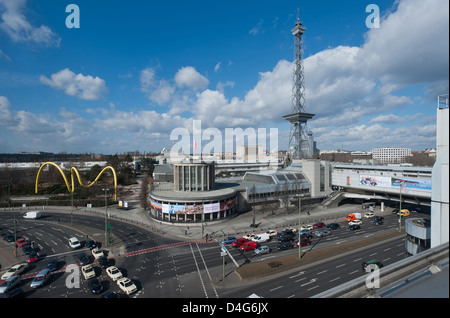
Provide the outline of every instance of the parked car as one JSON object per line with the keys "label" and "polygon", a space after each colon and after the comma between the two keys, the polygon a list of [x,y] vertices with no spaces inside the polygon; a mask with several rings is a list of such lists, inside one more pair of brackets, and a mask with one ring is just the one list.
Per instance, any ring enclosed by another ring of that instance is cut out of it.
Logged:
{"label": "parked car", "polygon": [[30,285],[31,288],[38,288],[43,286],[47,281],[50,277],[51,272],[50,269],[46,268],[42,270],[34,277],[34,278]]}
{"label": "parked car", "polygon": [[20,275],[13,275],[6,279],[0,286],[0,294],[3,293],[5,293],[12,289],[20,284],[20,279],[21,281]]}
{"label": "parked car", "polygon": [[293,246],[294,245],[290,242],[283,242],[277,246],[277,249],[281,251],[282,250],[291,249]]}
{"label": "parked car", "polygon": [[331,223],[327,225],[327,227],[329,230],[333,230],[341,228],[339,227],[341,226],[337,223]]}
{"label": "parked car", "polygon": [[28,268],[28,264],[26,263],[21,263],[13,266],[2,275],[0,279],[5,280],[14,275],[19,275],[23,272]]}
{"label": "parked car", "polygon": [[258,254],[263,254],[268,253],[272,250],[269,247],[264,245],[265,246],[261,246],[255,249],[255,254],[260,255]]}
{"label": "parked car", "polygon": [[350,230],[355,230],[360,229],[360,225],[356,224],[352,225],[351,225],[347,228]]}

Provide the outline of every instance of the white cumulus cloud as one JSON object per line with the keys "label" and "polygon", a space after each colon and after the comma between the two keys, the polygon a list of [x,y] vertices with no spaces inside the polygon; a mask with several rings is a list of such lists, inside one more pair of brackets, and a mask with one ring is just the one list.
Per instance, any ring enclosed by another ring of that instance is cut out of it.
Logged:
{"label": "white cumulus cloud", "polygon": [[77,97],[84,100],[97,100],[101,98],[103,94],[108,92],[106,85],[104,80],[98,77],[94,77],[90,75],[76,74],[67,68],[53,74],[48,78],[44,76],[39,77],[40,82],[53,88],[59,90],[63,90],[68,95]]}

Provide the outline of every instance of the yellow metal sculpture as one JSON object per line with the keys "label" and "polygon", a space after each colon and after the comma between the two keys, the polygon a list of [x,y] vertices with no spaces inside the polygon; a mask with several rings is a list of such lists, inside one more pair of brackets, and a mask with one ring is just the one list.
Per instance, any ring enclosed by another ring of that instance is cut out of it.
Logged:
{"label": "yellow metal sculpture", "polygon": [[38,193],[38,183],[40,174],[43,168],[47,165],[52,165],[56,167],[59,171],[63,177],[67,187],[69,193],[73,193],[74,191],[74,173],[76,174],[78,181],[82,187],[88,188],[95,184],[105,170],[109,169],[112,171],[114,178],[115,201],[117,201],[117,180],[116,173],[113,167],[109,166],[105,167],[98,175],[94,181],[88,185],[84,185],[80,178],[80,176],[78,170],[74,167],[71,168],[71,188],[68,181],[64,173],[60,167],[56,164],[52,162],[47,162],[43,164],[42,164],[37,174],[36,178],[35,189],[35,193]]}

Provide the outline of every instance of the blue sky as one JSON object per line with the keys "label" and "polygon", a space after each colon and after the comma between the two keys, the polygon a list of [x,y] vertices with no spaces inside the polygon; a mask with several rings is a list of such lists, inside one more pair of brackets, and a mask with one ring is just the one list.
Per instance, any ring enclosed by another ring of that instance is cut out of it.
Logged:
{"label": "blue sky", "polygon": [[[297,18],[297,7],[306,30],[303,41],[307,111],[317,115],[308,124],[320,149],[370,150],[377,147],[408,147],[415,151],[435,146],[437,95],[448,93],[449,63],[448,0],[316,1],[174,1],[0,0],[0,153],[26,151],[117,153],[138,150],[142,152],[159,151],[172,145],[170,134],[177,127],[192,129],[192,120],[201,120],[202,128],[216,128],[222,131],[226,128],[278,128],[278,149],[287,149],[289,126],[281,117],[291,112],[292,64],[294,56],[294,38],[290,32]],[[369,29],[366,25],[366,5],[377,4],[381,12],[380,28]],[[73,3],[80,8],[80,28],[66,28],[67,6]]]}

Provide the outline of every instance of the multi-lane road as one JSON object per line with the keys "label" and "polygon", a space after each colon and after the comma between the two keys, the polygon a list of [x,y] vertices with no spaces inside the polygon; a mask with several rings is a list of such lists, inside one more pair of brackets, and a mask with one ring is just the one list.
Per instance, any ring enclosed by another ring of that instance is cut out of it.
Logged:
{"label": "multi-lane road", "polygon": [[[387,265],[406,257],[403,239],[396,239],[369,249],[362,249],[304,269],[294,270],[277,275],[276,279],[266,278],[253,282],[225,288],[221,280],[224,273],[228,278],[234,275],[235,264],[228,255],[224,264],[218,239],[207,242],[191,242],[179,241],[161,236],[138,226],[109,219],[114,236],[115,249],[111,255],[117,267],[136,284],[138,291],[128,297],[141,298],[225,298],[246,297],[253,293],[269,298],[309,297],[364,274],[361,269],[361,261],[375,258]],[[89,248],[84,248],[74,251],[67,244],[69,237],[76,237],[81,241],[86,240],[86,233],[91,238],[104,237],[105,222],[103,218],[87,215],[76,215],[72,220],[76,227],[70,227],[70,213],[50,213],[40,220],[25,220],[19,217],[16,224],[17,236],[32,241],[45,258],[33,264],[22,276],[21,287],[25,296],[30,298],[49,297],[59,298],[64,297],[98,297],[91,294],[86,280],[80,274],[78,287],[66,283],[69,278],[73,280],[73,272],[66,269],[68,265],[77,263],[75,257],[81,250],[90,256]],[[385,223],[380,226],[372,225],[370,221],[364,219],[360,230],[348,231],[345,221],[341,223],[341,229],[333,230],[330,236],[312,239],[312,246],[302,247],[302,251],[334,246],[372,236],[385,231],[395,231],[398,225],[398,218],[394,215],[385,215]],[[277,241],[266,243],[273,250],[269,254],[257,256],[252,250],[244,252],[228,245],[228,250],[239,266],[265,259],[270,259],[298,252],[297,250],[277,251]],[[55,271],[48,283],[38,291],[29,287],[32,278],[41,269],[46,267],[48,259],[58,259],[59,269]],[[91,257],[92,264],[96,269],[97,277],[105,288],[105,292],[111,291],[125,296],[95,260]],[[0,215],[0,229],[2,235],[12,232],[13,213],[3,211]],[[2,248],[12,243],[1,241]]]}

